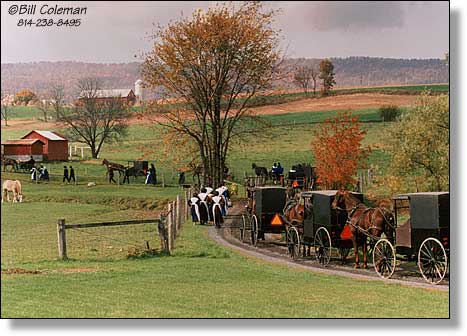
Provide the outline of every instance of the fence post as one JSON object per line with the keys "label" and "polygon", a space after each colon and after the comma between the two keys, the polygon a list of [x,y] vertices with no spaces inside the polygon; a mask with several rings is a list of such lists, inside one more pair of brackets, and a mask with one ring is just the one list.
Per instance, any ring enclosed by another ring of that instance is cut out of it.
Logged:
{"label": "fence post", "polygon": [[173,219],[172,208],[172,203],[169,203],[168,206],[168,210],[167,223],[166,228],[167,226],[168,245],[168,250],[170,255],[172,248],[172,223]]}
{"label": "fence post", "polygon": [[161,241],[161,246],[165,254],[170,255],[169,242],[168,232],[167,227],[167,216],[162,213],[161,212],[160,219],[160,220],[158,224],[158,228],[159,234]]}
{"label": "fence post", "polygon": [[188,200],[192,197],[189,197],[189,191],[185,190],[185,200],[184,198],[185,204],[185,220],[186,222],[189,218],[189,211]]}
{"label": "fence post", "polygon": [[65,260],[67,259],[66,242],[66,236],[65,219],[58,219],[57,226],[58,247],[59,257],[60,259]]}
{"label": "fence post", "polygon": [[181,199],[180,195],[177,195],[176,201],[177,207],[177,233],[178,233],[181,227],[182,216],[182,212],[181,210],[182,208],[181,203]]}
{"label": "fence post", "polygon": [[172,246],[177,236],[177,206],[176,201],[173,201],[172,204],[172,233],[173,239]]}

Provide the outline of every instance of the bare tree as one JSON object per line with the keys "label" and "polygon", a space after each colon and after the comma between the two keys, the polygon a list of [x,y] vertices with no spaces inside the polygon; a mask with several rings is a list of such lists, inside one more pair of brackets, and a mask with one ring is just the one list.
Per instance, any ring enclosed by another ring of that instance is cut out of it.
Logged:
{"label": "bare tree", "polygon": [[53,85],[50,90],[49,94],[50,98],[50,105],[54,112],[56,120],[59,121],[59,118],[63,111],[62,111],[64,107],[65,103],[65,93],[63,85]]}
{"label": "bare tree", "polygon": [[316,93],[317,81],[319,74],[319,69],[318,69],[314,65],[310,66],[310,75],[313,82],[313,94],[315,97]]}
{"label": "bare tree", "polygon": [[1,114],[2,120],[3,118],[5,122],[5,126],[8,126],[8,120],[9,108],[10,108],[7,103],[7,102],[3,100],[7,97],[6,96],[2,90],[1,93]]}
{"label": "bare tree", "polygon": [[120,97],[107,97],[103,98],[99,96],[100,84],[99,79],[89,78],[78,81],[78,99],[73,108],[69,109],[60,108],[58,111],[59,115],[59,120],[69,127],[73,136],[85,143],[91,148],[91,153],[93,158],[97,158],[103,144],[116,139],[126,134],[127,124],[127,120],[129,117],[129,111],[127,103]]}
{"label": "bare tree", "polygon": [[311,74],[313,70],[312,71],[312,67],[308,66],[300,66],[296,68],[294,75],[294,81],[297,85],[303,89],[305,94],[308,94],[308,89],[310,82],[312,78]]}
{"label": "bare tree", "polygon": [[43,120],[46,122],[48,122],[49,114],[50,109],[51,111],[51,101],[47,99],[41,99],[38,104],[37,106],[38,108],[41,112],[43,116]]}
{"label": "bare tree", "polygon": [[278,33],[270,27],[277,11],[262,12],[262,4],[258,2],[244,2],[237,9],[235,4],[224,4],[204,11],[196,11],[191,18],[183,18],[177,22],[169,23],[165,29],[160,28],[154,35],[155,42],[152,52],[147,54],[143,66],[143,73],[145,81],[149,86],[163,88],[169,97],[175,97],[181,102],[185,103],[183,109],[172,109],[161,115],[165,120],[162,124],[190,138],[198,147],[200,160],[204,168],[204,183],[222,184],[227,155],[234,139],[239,137],[248,127],[248,121],[251,129],[251,113],[248,109],[251,98],[270,85],[281,59],[278,47],[279,42]]}

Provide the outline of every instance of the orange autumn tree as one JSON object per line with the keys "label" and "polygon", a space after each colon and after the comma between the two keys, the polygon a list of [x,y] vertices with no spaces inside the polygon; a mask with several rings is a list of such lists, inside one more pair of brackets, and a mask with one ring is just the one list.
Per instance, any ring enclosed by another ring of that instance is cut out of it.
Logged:
{"label": "orange autumn tree", "polygon": [[254,97],[270,88],[278,72],[282,57],[280,46],[280,32],[273,25],[278,10],[263,8],[261,1],[240,2],[220,3],[209,9],[196,11],[189,17],[183,17],[157,29],[152,36],[154,43],[151,51],[145,54],[142,69],[145,84],[151,88],[157,89],[163,98],[178,102],[164,111],[160,111],[154,106],[150,109],[159,119],[158,124],[174,131],[173,139],[176,143],[180,137],[187,138],[197,149],[197,157],[203,168],[203,184],[217,186],[223,183],[223,175],[232,145],[235,141],[239,141],[247,134],[251,134],[251,125],[254,121],[253,112],[249,109]]}
{"label": "orange autumn tree", "polygon": [[362,146],[362,141],[366,132],[360,128],[359,117],[354,115],[349,111],[344,112],[340,112],[337,117],[325,120],[323,124],[316,129],[314,133],[315,137],[312,141],[311,146],[314,155],[317,168],[317,172],[324,185],[329,188],[337,188],[342,185],[346,186],[355,185],[356,181],[355,176],[358,169],[363,167],[370,151]]}

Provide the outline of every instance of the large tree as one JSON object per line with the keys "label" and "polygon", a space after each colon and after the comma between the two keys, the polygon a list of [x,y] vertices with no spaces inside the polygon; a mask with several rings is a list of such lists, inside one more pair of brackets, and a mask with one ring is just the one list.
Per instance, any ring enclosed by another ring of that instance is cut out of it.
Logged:
{"label": "large tree", "polygon": [[335,81],[334,66],[331,61],[330,59],[325,59],[320,62],[320,69],[319,78],[322,79],[322,95],[324,96],[329,95],[330,91],[336,83]]}
{"label": "large tree", "polygon": [[395,123],[388,130],[388,137],[392,159],[390,167],[395,176],[407,177],[421,175],[424,181],[420,187],[427,191],[440,191],[447,190],[449,186],[449,99],[448,95],[432,96],[424,92],[420,97],[416,106],[403,114],[399,122]]}
{"label": "large tree", "polygon": [[74,107],[70,109],[60,108],[58,112],[59,121],[67,125],[73,137],[87,144],[91,149],[92,158],[97,158],[103,144],[116,139],[126,134],[127,120],[129,117],[129,110],[127,105],[122,97],[115,97],[103,99],[98,95],[101,87],[99,79],[87,78],[79,81],[77,86],[79,98]]}
{"label": "large tree", "polygon": [[204,183],[221,184],[228,152],[234,139],[240,136],[245,129],[242,125],[250,114],[248,107],[251,99],[260,91],[268,87],[276,73],[281,58],[278,46],[279,42],[278,32],[271,27],[276,11],[263,11],[261,2],[245,2],[237,6],[235,3],[218,5],[205,11],[198,10],[189,18],[183,18],[158,29],[154,34],[154,49],[146,55],[143,67],[144,80],[147,85],[158,88],[169,97],[176,98],[182,107],[165,110],[161,115],[164,119],[161,124],[176,131],[181,136],[188,137],[196,144],[201,163],[204,167]]}

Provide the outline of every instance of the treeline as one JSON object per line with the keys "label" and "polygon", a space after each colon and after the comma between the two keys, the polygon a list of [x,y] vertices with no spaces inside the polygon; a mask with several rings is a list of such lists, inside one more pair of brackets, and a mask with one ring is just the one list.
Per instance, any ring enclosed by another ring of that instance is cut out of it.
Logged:
{"label": "treeline", "polygon": [[[84,77],[98,77],[102,82],[104,88],[134,88],[135,81],[140,77],[141,64],[137,62],[128,63],[108,64],[76,62],[34,62],[32,63],[9,63],[1,65],[1,83],[2,91],[7,94],[14,94],[23,89],[28,89],[36,93],[39,97],[45,95],[53,84],[63,84],[68,99],[72,99],[78,80]],[[346,58],[331,58],[334,68],[336,84],[334,88],[407,84],[419,84],[442,83],[448,82],[448,67],[443,59],[399,59],[364,57],[348,57]],[[302,65],[311,64],[319,65],[320,59],[287,59],[284,63],[283,69],[284,73],[281,80],[274,83],[274,88],[298,88],[294,82],[292,69]],[[146,96],[157,97],[157,92],[151,92]]]}
{"label": "treeline", "polygon": [[[334,68],[336,83],[335,88],[344,87],[364,87],[406,84],[422,84],[445,83],[449,82],[449,69],[446,63],[443,59],[398,59],[366,57],[349,57],[345,58],[331,58]],[[288,59],[284,64],[284,68],[289,69],[299,66],[308,65],[318,66],[320,59],[309,59],[299,58],[297,59]],[[291,73],[283,82],[290,87],[293,87],[293,77]]]}

